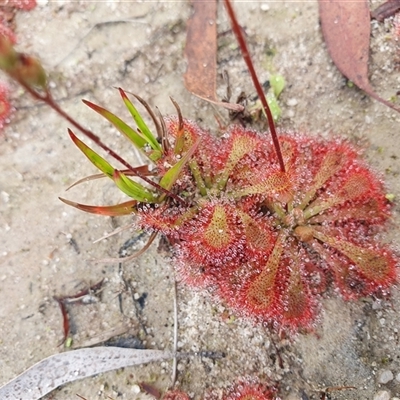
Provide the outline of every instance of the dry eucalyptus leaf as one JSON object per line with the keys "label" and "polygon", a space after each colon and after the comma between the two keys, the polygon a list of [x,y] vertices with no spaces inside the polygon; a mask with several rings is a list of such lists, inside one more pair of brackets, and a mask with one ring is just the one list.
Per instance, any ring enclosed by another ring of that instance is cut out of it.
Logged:
{"label": "dry eucalyptus leaf", "polygon": [[216,64],[217,42],[217,28],[216,23],[217,5],[217,1],[192,0],[192,4],[194,9],[194,15],[188,20],[185,53],[187,60],[187,70],[184,76],[184,80],[186,89],[201,98],[212,103],[239,112],[244,110],[242,105],[218,101],[216,94]]}
{"label": "dry eucalyptus leaf", "polygon": [[389,0],[384,3],[371,12],[371,17],[377,20],[377,21],[382,22],[387,18],[388,18],[396,14],[400,9],[400,0]]}
{"label": "dry eucalyptus leaf", "polygon": [[39,362],[5,385],[0,388],[0,400],[38,400],[61,385],[111,370],[163,360],[170,359],[174,357],[172,353],[164,351],[154,350],[144,350],[130,349],[115,347],[97,347],[74,350],[62,353],[51,356]]}
{"label": "dry eucalyptus leaf", "polygon": [[343,1],[333,0],[319,0],[319,11],[322,30],[329,54],[336,66],[342,74],[373,98],[393,109],[400,112],[400,109],[388,101],[380,97],[374,90],[369,82],[368,73],[368,65],[370,42],[370,13],[368,0]]}

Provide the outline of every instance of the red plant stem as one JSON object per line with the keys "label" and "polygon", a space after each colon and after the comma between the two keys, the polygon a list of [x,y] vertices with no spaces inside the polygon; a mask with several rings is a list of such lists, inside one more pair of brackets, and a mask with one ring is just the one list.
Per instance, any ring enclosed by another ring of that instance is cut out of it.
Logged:
{"label": "red plant stem", "polygon": [[140,173],[125,160],[106,145],[101,140],[98,136],[78,123],[78,122],[71,117],[62,109],[58,105],[54,100],[49,90],[47,88],[44,95],[40,94],[22,81],[19,81],[20,85],[36,99],[44,102],[48,105],[61,116],[69,122],[86,136],[95,142],[99,146],[104,149],[107,153],[122,164],[136,176],[142,179],[149,184],[164,193],[168,196],[173,198],[181,204],[187,205],[185,201],[181,198]]}
{"label": "red plant stem", "polygon": [[263,90],[256,74],[253,63],[250,56],[246,42],[232,6],[230,0],[225,0],[225,5],[230,18],[233,31],[240,46],[241,51],[251,76],[254,85],[267,117],[270,130],[273,142],[279,163],[281,171],[285,173],[285,168],[281,150],[272,114],[269,107]]}

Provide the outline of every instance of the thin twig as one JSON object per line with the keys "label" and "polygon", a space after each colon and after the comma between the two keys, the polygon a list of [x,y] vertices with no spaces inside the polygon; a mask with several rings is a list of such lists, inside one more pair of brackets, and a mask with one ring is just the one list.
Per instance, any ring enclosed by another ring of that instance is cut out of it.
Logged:
{"label": "thin twig", "polygon": [[173,289],[173,294],[174,296],[173,300],[174,308],[174,333],[173,352],[175,355],[173,359],[171,382],[172,383],[171,387],[174,387],[176,381],[177,371],[177,359],[176,355],[177,353],[178,331],[178,321],[177,300],[177,288],[176,281],[174,278]]}

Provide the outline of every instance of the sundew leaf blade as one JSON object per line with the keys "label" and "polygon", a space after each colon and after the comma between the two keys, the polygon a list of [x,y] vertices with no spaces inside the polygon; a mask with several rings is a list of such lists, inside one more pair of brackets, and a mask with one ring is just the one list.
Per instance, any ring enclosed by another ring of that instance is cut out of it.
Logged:
{"label": "sundew leaf blade", "polygon": [[329,234],[323,232],[322,230],[314,229],[313,236],[317,239],[327,244],[337,250],[350,259],[367,279],[381,285],[385,286],[394,281],[396,273],[395,272],[395,266],[396,262],[389,250],[384,250],[376,248],[368,248],[357,245],[349,241],[343,240]]}

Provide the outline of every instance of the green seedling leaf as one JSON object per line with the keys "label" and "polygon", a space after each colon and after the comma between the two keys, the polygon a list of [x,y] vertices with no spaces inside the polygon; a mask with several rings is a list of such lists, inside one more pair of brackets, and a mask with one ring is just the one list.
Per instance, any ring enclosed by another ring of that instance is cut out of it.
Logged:
{"label": "green seedling leaf", "polygon": [[66,204],[86,212],[95,214],[99,215],[110,216],[118,216],[129,215],[136,212],[136,208],[137,202],[136,200],[132,200],[122,203],[116,205],[108,206],[94,206],[77,203],[63,198],[59,197],[60,200]]}
{"label": "green seedling leaf", "polygon": [[74,135],[74,133],[70,130],[68,130],[69,134],[71,138],[75,144],[85,155],[94,165],[108,177],[112,178],[115,170],[107,161],[95,152],[88,146]]}
{"label": "green seedling leaf", "polygon": [[85,104],[105,118],[111,123],[123,134],[139,149],[142,150],[149,143],[148,139],[141,134],[137,132],[118,117],[114,114],[103,108],[97,105],[86,100],[82,100]]}
{"label": "green seedling leaf", "polygon": [[395,194],[391,193],[387,193],[385,196],[386,199],[391,202],[394,202],[395,198]]}
{"label": "green seedling leaf", "polygon": [[268,105],[271,111],[271,113],[275,122],[280,118],[281,114],[281,108],[280,108],[278,103],[277,98],[274,93],[275,92],[269,92],[267,93],[266,98]]}
{"label": "green seedling leaf", "polygon": [[200,139],[196,139],[198,140],[193,144],[185,155],[181,159],[181,160],[168,170],[162,178],[159,185],[165,189],[170,190],[178,178],[180,173],[185,165],[189,160],[192,156],[196,150],[200,142]]}
{"label": "green seedling leaf", "polygon": [[280,95],[284,88],[285,88],[286,84],[284,77],[281,75],[275,74],[277,75],[271,75],[269,79],[270,85],[273,90],[276,99],[278,99]]}
{"label": "green seedling leaf", "polygon": [[157,200],[153,193],[140,184],[130,179],[123,173],[117,170],[115,170],[112,178],[119,189],[130,197],[141,202],[149,203],[153,203],[157,202]]}
{"label": "green seedling leaf", "polygon": [[161,155],[162,150],[161,146],[158,142],[156,138],[152,133],[133,104],[129,99],[123,89],[119,88],[119,91],[124,102],[136,123],[141,133],[148,141],[153,150],[158,150]]}

